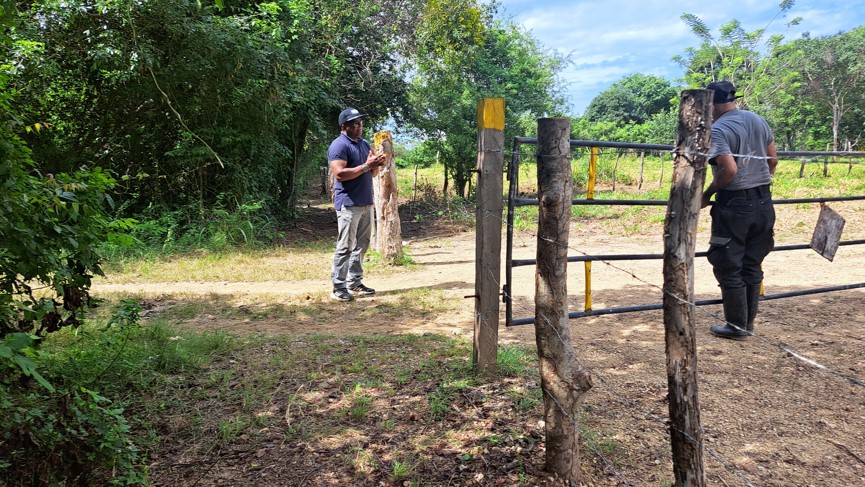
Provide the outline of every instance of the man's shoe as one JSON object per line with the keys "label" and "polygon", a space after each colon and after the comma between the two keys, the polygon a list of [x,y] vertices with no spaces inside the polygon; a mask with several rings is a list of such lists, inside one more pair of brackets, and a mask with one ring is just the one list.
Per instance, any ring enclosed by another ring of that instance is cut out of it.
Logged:
{"label": "man's shoe", "polygon": [[714,325],[710,327],[710,333],[715,336],[728,339],[740,341],[747,339],[750,334],[747,330],[735,327],[728,324],[723,325]]}
{"label": "man's shoe", "polygon": [[332,299],[345,302],[352,301],[354,297],[347,289],[343,288],[338,288],[333,290]]}
{"label": "man's shoe", "polygon": [[366,286],[362,284],[355,285],[357,286],[349,288],[351,292],[359,296],[369,296],[375,294],[375,290]]}

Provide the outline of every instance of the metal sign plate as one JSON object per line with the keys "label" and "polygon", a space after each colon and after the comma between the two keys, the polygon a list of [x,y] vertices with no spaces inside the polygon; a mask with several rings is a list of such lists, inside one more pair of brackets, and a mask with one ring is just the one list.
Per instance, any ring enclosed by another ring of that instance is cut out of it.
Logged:
{"label": "metal sign plate", "polygon": [[815,229],[811,240],[810,247],[829,261],[833,261],[836,252],[838,248],[845,222],[844,218],[836,212],[824,204],[821,209]]}

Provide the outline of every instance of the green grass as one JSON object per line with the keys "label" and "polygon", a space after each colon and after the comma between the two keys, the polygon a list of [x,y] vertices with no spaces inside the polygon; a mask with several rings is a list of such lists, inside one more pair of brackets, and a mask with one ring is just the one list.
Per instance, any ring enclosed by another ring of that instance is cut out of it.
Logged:
{"label": "green grass", "polygon": [[407,461],[402,461],[394,459],[392,463],[392,471],[391,475],[394,480],[401,480],[406,478],[410,475],[411,471],[411,463]]}
{"label": "green grass", "polygon": [[353,393],[350,407],[348,411],[348,416],[353,420],[358,421],[366,419],[369,414],[373,401],[371,397],[365,392],[363,387],[357,384]]}
{"label": "green grass", "polygon": [[[193,460],[208,457],[214,446],[223,451],[243,450],[258,451],[270,445],[301,441],[325,450],[334,445],[355,445],[359,438],[385,435],[397,457],[366,447],[339,451],[339,458],[363,480],[371,475],[420,484],[439,460],[431,461],[430,450],[455,452],[445,456],[469,455],[463,463],[475,465],[486,449],[496,448],[521,456],[517,464],[532,464],[530,448],[521,454],[513,445],[535,440],[524,435],[522,425],[536,420],[543,411],[533,350],[528,348],[502,347],[498,359],[499,379],[476,376],[470,361],[472,344],[469,340],[433,335],[332,337],[318,334],[299,336],[247,336],[183,330],[164,317],[150,317],[141,325],[104,329],[104,317],[111,314],[100,310],[76,333],[63,331],[49,338],[45,346],[47,375],[79,383],[97,381],[102,395],[118,401],[122,398],[134,427],[133,443],[144,454],[161,451],[160,437]],[[474,423],[480,410],[493,419],[485,426]],[[200,302],[198,312],[211,313],[210,304]],[[431,296],[431,290],[421,290],[419,296]],[[268,458],[253,459],[256,464],[263,464]]]}
{"label": "green grass", "polygon": [[535,367],[537,362],[537,355],[535,351],[531,351],[526,348],[508,347],[503,346],[499,348],[496,361],[499,374],[508,377],[515,377],[520,376],[525,373],[528,368]]}
{"label": "green grass", "polygon": [[[637,154],[625,154],[620,157],[615,172],[615,183],[613,177],[615,161],[615,151],[601,152],[597,165],[594,200],[655,200],[666,201],[669,197],[674,168],[669,154],[647,154],[643,167],[641,185],[640,160]],[[779,164],[773,183],[773,196],[777,199],[808,198],[861,195],[865,192],[865,165],[854,165],[849,175],[847,164],[830,164],[829,177],[823,177],[823,163],[808,163],[803,177],[799,177],[800,163],[794,160],[782,160]],[[616,228],[610,231],[629,235],[656,232],[665,219],[665,206],[627,206],[581,205],[572,205],[571,214],[577,223],[581,220],[608,221]],[[519,170],[519,193],[521,197],[537,198],[537,167],[533,159],[524,157]],[[587,198],[589,157],[583,152],[571,162],[574,185],[574,199],[578,200]],[[515,208],[514,225],[516,230],[532,232],[537,230],[538,211],[536,205]],[[712,179],[711,169],[707,167],[706,184]]]}
{"label": "green grass", "polygon": [[333,242],[316,242],[318,243],[292,246],[278,246],[265,249],[251,249],[238,248],[212,253],[206,251],[186,254],[175,254],[165,257],[153,256],[109,262],[104,269],[111,282],[121,283],[138,282],[175,282],[198,281],[216,282],[237,281],[240,275],[245,282],[253,282],[318,279],[327,275],[332,264]]}

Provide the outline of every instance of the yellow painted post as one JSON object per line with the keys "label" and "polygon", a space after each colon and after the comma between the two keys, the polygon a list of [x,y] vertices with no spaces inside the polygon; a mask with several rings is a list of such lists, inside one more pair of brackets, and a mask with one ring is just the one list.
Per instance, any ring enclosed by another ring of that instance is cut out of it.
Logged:
{"label": "yellow painted post", "polygon": [[596,175],[598,155],[598,147],[592,147],[591,152],[589,170],[588,188],[587,195],[587,199],[591,200],[594,199],[594,191],[596,179]]}
{"label": "yellow painted post", "polygon": [[503,198],[504,135],[505,119],[504,98],[488,98],[479,100],[477,109],[478,125],[478,149],[476,202],[476,254],[474,338],[472,359],[475,370],[485,374],[495,374],[496,368],[499,318],[501,253]]}
{"label": "yellow painted post", "polygon": [[591,272],[592,262],[587,260],[584,264],[585,270],[585,302],[584,311],[591,311],[592,309],[591,277]]}

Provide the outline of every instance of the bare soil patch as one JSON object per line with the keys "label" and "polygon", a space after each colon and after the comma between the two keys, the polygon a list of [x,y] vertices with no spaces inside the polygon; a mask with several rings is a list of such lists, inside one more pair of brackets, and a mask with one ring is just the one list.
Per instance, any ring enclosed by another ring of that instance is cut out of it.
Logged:
{"label": "bare soil patch", "polygon": [[[865,386],[865,357],[863,289],[764,301],[751,340],[733,343],[710,336],[707,328],[721,317],[719,306],[700,308],[697,317],[701,413],[707,452],[705,460],[710,485],[802,486],[865,485]],[[171,444],[172,434],[166,436],[166,451],[156,459],[150,471],[156,485],[414,485],[383,473],[358,474],[356,463],[345,456],[368,450],[378,465],[391,465],[404,442],[428,437],[431,462],[425,462],[419,485],[545,485],[540,408],[519,411],[505,394],[508,377],[474,389],[481,395],[461,394],[454,409],[436,421],[423,420],[430,384],[416,377],[390,408],[392,416],[371,418],[349,444],[330,444],[323,438],[247,435],[247,442],[219,452],[221,461],[211,462],[213,452],[188,443]],[[431,334],[472,338],[473,318],[474,262],[474,232],[450,230],[444,234],[420,224],[403,229],[418,270],[367,276],[366,283],[379,291],[374,297],[338,304],[322,298],[330,290],[327,278],[302,282],[103,284],[95,292],[127,292],[145,295],[153,313],[164,313],[186,300],[222,300],[236,312],[183,319],[183,326],[203,330],[224,329],[240,335],[261,333],[291,336],[287,347],[304,347],[310,334],[332,336]],[[595,388],[587,394],[582,424],[587,432],[584,445],[585,485],[661,486],[672,479],[667,415],[666,378],[662,313],[658,311],[584,318],[572,322],[572,341],[580,360],[595,373]],[[865,246],[843,246],[831,263],[809,250],[772,253],[764,264],[766,294],[865,282]],[[594,308],[661,302],[661,261],[594,263],[592,283]],[[573,254],[662,253],[660,233],[620,235],[606,222],[576,222],[571,233]],[[287,415],[286,392],[308,394],[302,409],[307,416],[346,398],[339,385],[289,376],[274,394],[272,415]],[[807,243],[819,208],[778,207],[777,245]],[[439,442],[437,421],[461,422],[479,450],[466,460]],[[515,268],[515,317],[533,316],[533,269]],[[848,220],[844,240],[865,239],[862,206],[836,208]],[[695,289],[699,300],[719,297],[709,265],[697,262]],[[502,344],[534,346],[532,326],[500,329]],[[569,268],[569,288],[574,309],[583,305],[585,284],[581,265]],[[446,309],[404,310],[431,291],[451,304]],[[324,235],[329,213],[311,211],[302,233]],[[515,258],[533,257],[534,237],[530,232],[516,237]],[[702,224],[698,250],[703,250],[709,237]],[[501,438],[500,445],[483,444],[489,436]],[[382,421],[393,421],[392,429],[381,428]]]}

